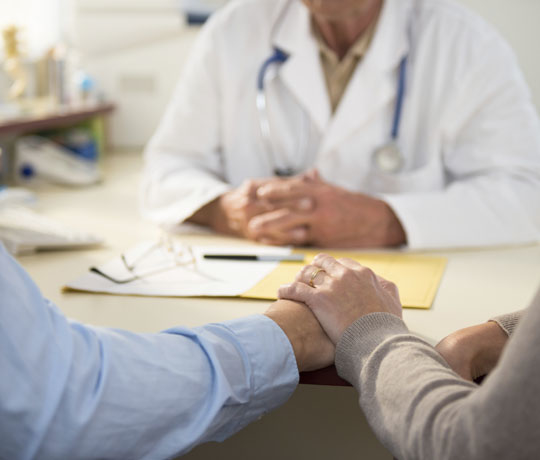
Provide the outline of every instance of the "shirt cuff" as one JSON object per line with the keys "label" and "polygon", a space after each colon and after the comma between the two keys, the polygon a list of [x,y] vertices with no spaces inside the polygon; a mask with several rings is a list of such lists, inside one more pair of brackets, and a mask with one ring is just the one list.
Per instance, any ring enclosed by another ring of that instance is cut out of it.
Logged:
{"label": "shirt cuff", "polygon": [[408,329],[404,322],[398,317],[389,313],[378,312],[363,316],[357,320],[350,326],[346,330],[338,342],[336,349],[336,354],[335,363],[338,375],[354,385],[366,360],[379,345],[386,339],[392,336],[409,333]]}
{"label": "shirt cuff", "polygon": [[[286,402],[295,390],[299,380],[299,374],[292,345],[283,330],[271,319],[263,315],[254,315],[243,318],[227,321],[215,326],[224,327],[233,333],[246,355],[251,370],[250,393],[249,402],[245,407],[244,416],[240,419],[234,431],[238,430],[253,420],[266,414]],[[208,324],[205,328],[214,326]]]}

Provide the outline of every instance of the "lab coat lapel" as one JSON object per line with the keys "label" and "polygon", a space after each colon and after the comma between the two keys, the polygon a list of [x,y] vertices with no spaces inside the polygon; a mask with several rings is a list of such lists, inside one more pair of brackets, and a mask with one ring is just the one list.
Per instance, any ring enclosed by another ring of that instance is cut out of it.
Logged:
{"label": "lab coat lapel", "polygon": [[[385,2],[373,41],[367,53],[353,75],[333,117],[321,148],[321,153],[330,152],[341,143],[345,141],[357,130],[372,119],[385,105],[396,97],[398,68],[401,60],[408,52],[408,44],[407,29],[409,9],[403,0],[385,0]],[[388,135],[390,136],[391,126],[388,126]]]}
{"label": "lab coat lapel", "polygon": [[299,0],[290,3],[278,28],[275,33],[274,45],[289,54],[288,60],[281,68],[279,74],[282,81],[288,89],[323,134],[327,129],[331,113],[327,90],[321,66],[318,47],[311,33],[311,25],[309,12]]}

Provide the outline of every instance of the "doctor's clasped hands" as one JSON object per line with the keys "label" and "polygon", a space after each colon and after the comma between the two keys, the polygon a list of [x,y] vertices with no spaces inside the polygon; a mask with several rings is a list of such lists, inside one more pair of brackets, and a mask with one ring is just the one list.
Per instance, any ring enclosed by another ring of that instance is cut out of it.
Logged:
{"label": "doctor's clasped hands", "polygon": [[276,178],[247,180],[239,187],[227,192],[202,209],[189,219],[193,222],[210,226],[219,232],[245,237],[265,244],[280,245],[312,245],[320,247],[374,247],[395,246],[406,243],[406,236],[402,226],[392,209],[383,201],[358,192],[352,192],[324,181],[316,170],[312,169],[303,174],[288,178]]}

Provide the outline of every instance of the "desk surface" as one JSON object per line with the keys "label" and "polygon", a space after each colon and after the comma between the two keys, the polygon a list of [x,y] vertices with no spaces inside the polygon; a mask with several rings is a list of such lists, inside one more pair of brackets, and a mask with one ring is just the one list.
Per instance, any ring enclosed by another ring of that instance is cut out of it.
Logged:
{"label": "desk surface", "polygon": [[[137,192],[141,167],[141,155],[118,152],[105,159],[106,180],[103,184],[81,189],[49,187],[38,192],[39,210],[71,226],[84,229],[103,236],[107,242],[106,247],[91,250],[41,253],[23,256],[18,259],[40,286],[44,295],[54,301],[69,317],[95,325],[124,328],[138,332],[154,332],[179,324],[190,326],[230,319],[264,311],[269,302],[237,299],[187,299],[126,297],[62,292],[61,287],[69,280],[95,265],[105,261],[141,240],[157,238],[158,232],[153,225],[141,220],[138,213]],[[279,458],[346,459],[358,458],[359,453],[371,460],[392,458],[374,437],[357,407],[354,389],[302,385],[284,406],[222,444],[212,443],[199,447],[185,457],[189,460],[207,460],[217,458],[256,458],[263,460]],[[431,252],[449,257],[449,262],[433,307],[429,310],[405,310],[404,317],[411,330],[433,343],[456,329],[484,321],[491,316],[526,307],[540,282],[540,246],[458,251]],[[204,235],[184,235],[191,243],[247,245],[242,240]]]}
{"label": "desk surface", "polygon": [[[146,298],[74,293],[62,293],[61,288],[66,282],[96,264],[100,264],[141,240],[158,238],[158,231],[155,226],[141,219],[138,212],[137,189],[141,167],[140,155],[118,152],[105,159],[106,180],[102,185],[79,189],[51,187],[38,191],[39,201],[38,210],[71,226],[85,229],[106,238],[106,247],[90,250],[41,253],[19,257],[20,261],[38,283],[45,295],[59,305],[68,316],[91,324],[125,328],[139,332],[154,332],[178,324],[193,326],[212,321],[226,320],[264,311],[269,302],[243,299],[196,299]],[[449,262],[433,306],[429,311],[405,309],[404,317],[411,330],[433,343],[456,329],[485,320],[491,316],[526,307],[540,283],[540,245],[473,250],[435,251],[427,253],[447,256]],[[180,236],[191,243],[240,245],[251,244],[238,239],[191,233]]]}

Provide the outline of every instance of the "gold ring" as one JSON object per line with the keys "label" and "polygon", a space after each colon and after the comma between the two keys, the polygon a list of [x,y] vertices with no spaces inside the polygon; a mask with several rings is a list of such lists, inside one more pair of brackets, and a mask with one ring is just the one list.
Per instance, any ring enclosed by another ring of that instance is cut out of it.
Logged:
{"label": "gold ring", "polygon": [[320,272],[325,271],[321,268],[316,268],[312,273],[309,281],[309,285],[314,288],[315,287],[314,283],[313,283],[316,277]]}

